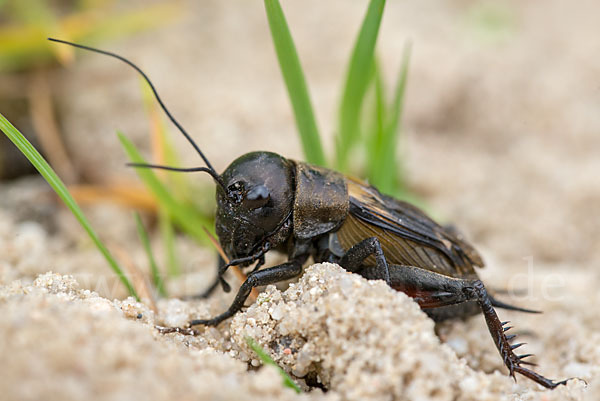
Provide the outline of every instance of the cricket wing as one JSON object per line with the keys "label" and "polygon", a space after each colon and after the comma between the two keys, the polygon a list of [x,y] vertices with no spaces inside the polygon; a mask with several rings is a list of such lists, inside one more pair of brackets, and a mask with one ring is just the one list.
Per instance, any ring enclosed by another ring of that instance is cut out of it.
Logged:
{"label": "cricket wing", "polygon": [[[477,251],[455,230],[441,226],[419,209],[407,203],[382,194],[375,188],[352,178],[348,178],[348,188],[350,200],[350,213],[348,227],[348,232],[364,231],[363,235],[375,234],[380,240],[384,249],[384,253],[390,263],[399,264],[407,264],[448,275],[455,276],[465,276],[476,275],[474,267],[483,267],[484,263]],[[348,233],[339,233],[343,235]]]}

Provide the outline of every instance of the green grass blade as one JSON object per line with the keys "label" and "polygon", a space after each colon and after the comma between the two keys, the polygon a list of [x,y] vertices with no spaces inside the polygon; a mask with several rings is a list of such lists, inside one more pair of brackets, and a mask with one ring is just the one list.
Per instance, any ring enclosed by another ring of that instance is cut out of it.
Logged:
{"label": "green grass blade", "polygon": [[0,128],[5,134],[29,160],[44,178],[74,215],[84,229],[102,254],[110,266],[132,296],[139,300],[139,298],[134,288],[106,247],[95,232],[79,207],[68,191],[66,187],[46,161],[24,136],[0,113]]}
{"label": "green grass blade", "polygon": [[278,366],[275,362],[262,348],[254,339],[250,337],[246,337],[246,341],[249,346],[257,355],[262,362],[269,365],[275,366],[278,370],[283,379],[284,386],[294,389],[298,393],[302,392],[300,388],[281,367]]}
{"label": "green grass blade", "polygon": [[149,236],[144,226],[139,213],[134,213],[138,234],[138,235],[146,253],[151,270],[152,278],[154,284],[160,296],[167,297],[167,295],[161,275],[153,254],[150,242]]}
{"label": "green grass blade", "polygon": [[372,113],[373,115],[371,125],[368,130],[367,143],[367,176],[370,182],[381,190],[381,186],[384,175],[393,174],[396,172],[382,170],[382,154],[384,151],[383,147],[384,143],[386,114],[386,106],[383,79],[379,64],[375,61],[373,70],[374,104]]}
{"label": "green grass blade", "polygon": [[273,41],[281,70],[293,108],[297,126],[306,160],[311,163],[324,166],[326,162],[313,110],[304,76],[293,40],[280,4],[278,0],[265,0],[264,3]]}
{"label": "green grass blade", "polygon": [[[202,227],[207,227],[210,231],[213,225],[211,221],[198,213],[191,207],[178,201],[171,195],[169,191],[156,176],[152,169],[136,168],[136,172],[140,178],[157,199],[158,202],[181,228],[190,235],[205,244],[209,244],[210,242]],[[147,163],[133,144],[133,143],[122,134],[118,133],[119,139],[131,161],[135,163]]]}
{"label": "green grass blade", "polygon": [[342,96],[339,114],[339,130],[336,142],[336,167],[342,171],[346,171],[350,151],[357,142],[359,135],[359,122],[361,108],[370,79],[374,61],[374,51],[384,7],[386,0],[371,0],[352,53]]}
{"label": "green grass blade", "polygon": [[386,114],[386,107],[385,92],[383,78],[379,63],[375,62],[374,65],[374,80],[375,102],[375,114],[376,130],[379,132],[383,132],[387,115]]}
{"label": "green grass blade", "polygon": [[[402,117],[405,92],[408,76],[411,49],[410,44],[406,44],[404,51],[401,68],[394,93],[394,99],[390,110],[388,114],[390,118],[386,120],[385,134],[383,140],[383,148],[385,151],[382,156],[382,164],[380,168],[383,173],[383,180],[379,189],[385,192],[392,194],[404,189],[404,181],[403,166],[397,162],[396,151],[397,138],[399,134],[401,117]],[[394,171],[393,175],[386,175],[385,171]]]}
{"label": "green grass blade", "polygon": [[173,223],[166,210],[164,207],[160,207],[159,212],[159,225],[162,241],[165,251],[166,258],[165,262],[167,269],[167,275],[170,277],[175,277],[181,275],[181,270],[175,246],[175,232]]}

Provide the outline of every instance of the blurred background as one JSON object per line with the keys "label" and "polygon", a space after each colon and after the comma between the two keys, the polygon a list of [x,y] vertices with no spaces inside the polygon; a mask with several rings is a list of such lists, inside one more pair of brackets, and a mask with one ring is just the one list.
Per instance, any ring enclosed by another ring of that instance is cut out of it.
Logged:
{"label": "blurred background", "polygon": [[[572,3],[556,0],[520,2],[454,0],[442,2],[390,1],[386,7],[377,44],[377,56],[385,83],[395,82],[407,42],[412,48],[397,154],[404,170],[407,190],[442,221],[455,223],[483,252],[495,280],[506,285],[512,273],[527,270],[529,257],[549,270],[574,275],[598,274],[600,233],[600,156],[600,37],[597,22],[600,3],[589,0]],[[262,1],[140,1],[82,0],[78,1],[2,0],[0,4],[0,111],[40,149],[86,210],[101,235],[128,252],[130,241],[137,241],[131,210],[144,210],[147,223],[152,227],[159,212],[156,202],[125,163],[129,161],[115,134],[120,130],[151,158],[161,152],[152,133],[166,121],[149,99],[135,73],[118,61],[45,41],[51,36],[113,51],[134,61],[151,77],[167,105],[220,172],[239,155],[254,150],[269,150],[291,158],[303,159],[293,114],[277,62]],[[339,102],[349,56],[368,3],[364,1],[307,1],[282,3],[304,69],[326,153],[333,155]],[[33,238],[24,247],[33,258],[32,242],[41,241],[40,255],[49,253],[53,270],[66,273],[109,272],[48,188],[3,134],[0,138],[0,212],[6,225]],[[188,198],[209,220],[214,206],[214,186],[207,177],[193,176]],[[214,262],[214,251],[197,251],[195,244],[182,237],[176,244],[182,269],[189,272]],[[48,265],[25,261],[18,249],[3,257],[21,268],[2,272],[3,281],[48,271]],[[166,126],[181,166],[201,165],[200,159],[172,126]],[[362,177],[365,162],[357,152],[351,172]],[[211,267],[197,281],[204,284],[212,274]],[[169,257],[157,246],[159,261]],[[133,260],[144,253],[131,250]]]}

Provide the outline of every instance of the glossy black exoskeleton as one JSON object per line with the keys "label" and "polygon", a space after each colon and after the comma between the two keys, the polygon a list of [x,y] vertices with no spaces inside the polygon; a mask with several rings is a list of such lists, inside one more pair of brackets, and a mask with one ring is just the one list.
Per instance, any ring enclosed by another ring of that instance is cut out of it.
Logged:
{"label": "glossy black exoskeleton", "polygon": [[[239,311],[254,287],[267,285],[300,276],[304,264],[311,256],[315,262],[330,261],[368,279],[382,279],[392,288],[410,295],[430,317],[437,321],[483,313],[492,338],[511,375],[519,373],[548,388],[554,388],[568,381],[554,382],[523,366],[530,363],[523,360],[531,354],[517,355],[512,351],[523,344],[511,344],[512,336],[506,334],[506,323],[499,320],[494,307],[533,312],[500,302],[490,295],[476,273],[475,267],[483,267],[483,261],[475,249],[453,229],[441,226],[414,206],[382,194],[374,187],[331,170],[288,159],[271,152],[255,152],[246,154],[233,161],[222,174],[218,174],[191,138],[167,110],[147,76],[131,62],[115,54],[59,40],[52,40],[118,58],[136,69],[148,82],[162,108],[204,160],[206,167],[184,169],[165,166],[138,164],[133,166],[166,169],[176,171],[201,171],[210,174],[217,185],[216,233],[229,262],[220,266],[217,280],[211,289],[216,288],[219,281],[227,288],[222,276],[230,265],[246,267],[256,264],[245,280],[228,310],[212,319],[193,320],[189,325],[216,325]],[[289,258],[285,263],[259,270],[264,263],[264,255],[271,250],[283,252]]]}

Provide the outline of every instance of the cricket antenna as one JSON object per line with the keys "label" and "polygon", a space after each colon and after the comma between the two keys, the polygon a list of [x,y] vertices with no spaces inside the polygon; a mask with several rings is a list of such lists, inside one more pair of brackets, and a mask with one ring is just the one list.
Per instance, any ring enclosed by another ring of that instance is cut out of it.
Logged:
{"label": "cricket antenna", "polygon": [[178,172],[205,172],[209,174],[219,186],[221,186],[227,195],[229,192],[220,176],[211,168],[203,167],[182,168],[167,166],[153,164],[141,163],[127,163],[126,165],[130,167],[140,168],[144,168],[159,169]]}
{"label": "cricket antenna", "polygon": [[212,177],[223,187],[223,184],[218,174],[198,146],[191,137],[172,115],[163,102],[153,84],[147,75],[136,65],[134,63],[123,57],[114,53],[66,41],[53,38],[48,38],[49,41],[60,43],[102,54],[115,58],[124,62],[137,71],[149,85],[155,97],[162,109],[171,121],[179,130],[198,153],[205,163]]}

